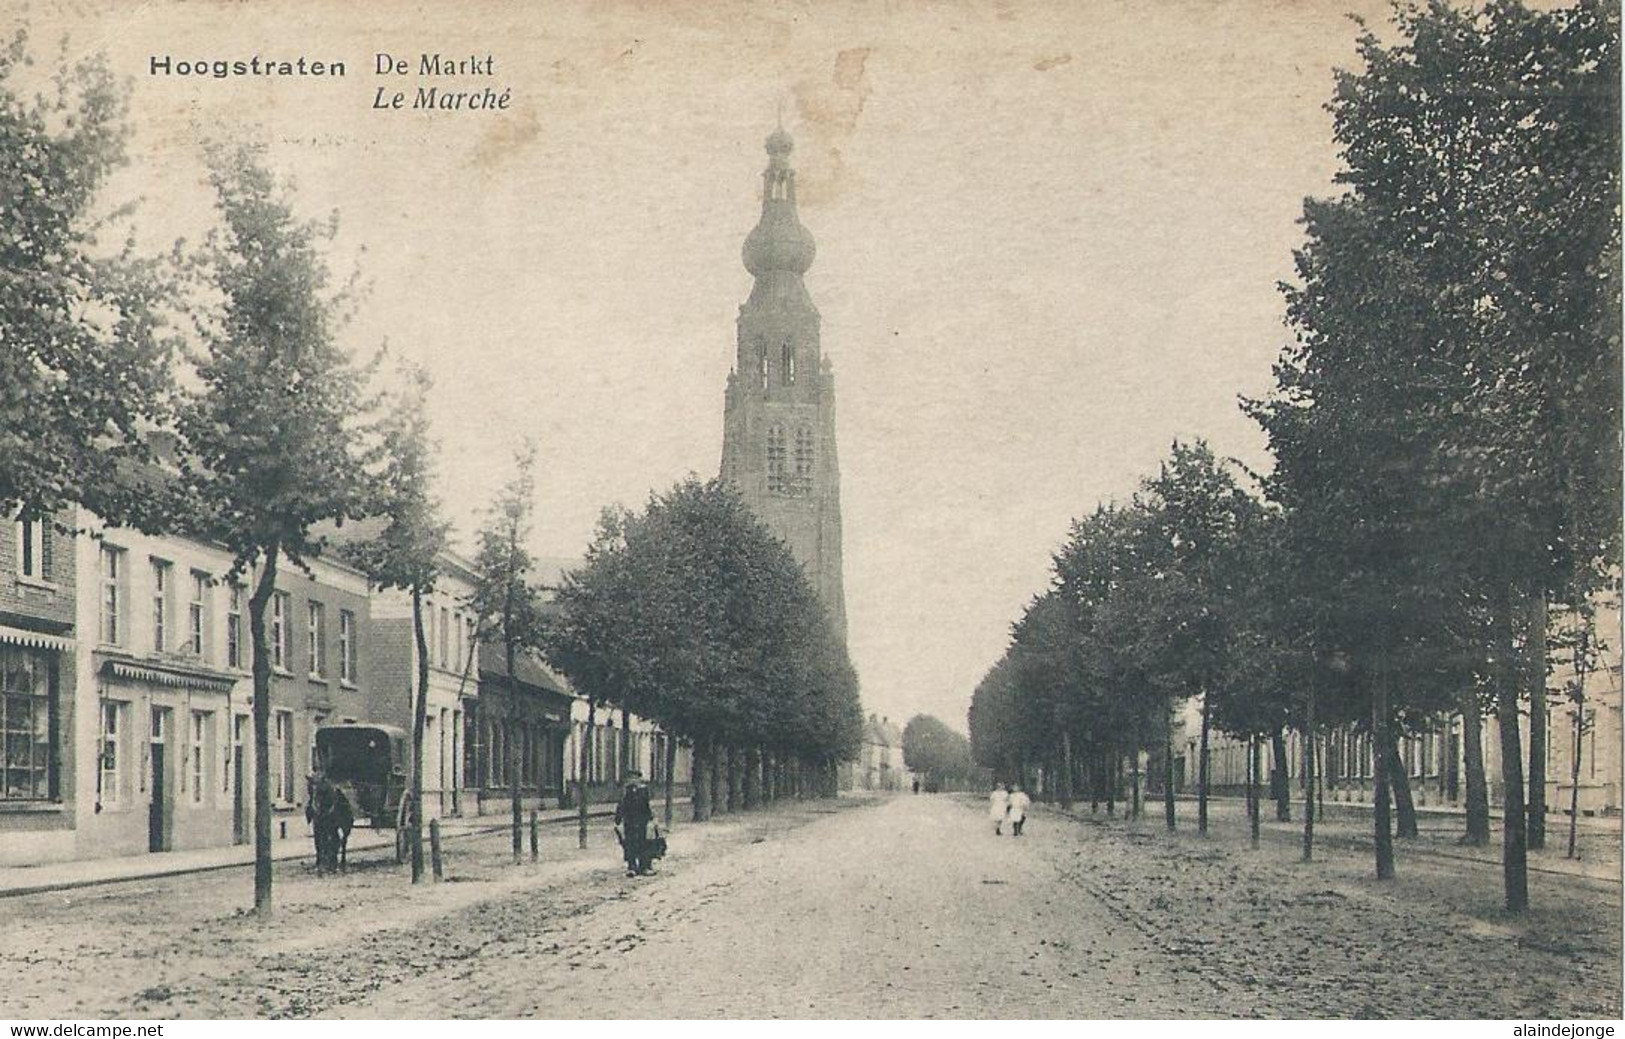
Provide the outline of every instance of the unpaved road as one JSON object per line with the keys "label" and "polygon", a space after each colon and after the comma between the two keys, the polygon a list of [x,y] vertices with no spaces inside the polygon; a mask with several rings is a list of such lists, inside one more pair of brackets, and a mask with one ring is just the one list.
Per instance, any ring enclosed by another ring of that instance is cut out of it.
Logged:
{"label": "unpaved road", "polygon": [[1399,880],[1378,885],[1360,851],[1326,848],[1324,861],[1300,865],[1286,836],[1250,850],[1241,821],[1217,816],[1212,837],[1163,833],[1156,819],[1133,823],[1037,810],[1024,838],[994,837],[975,799],[908,795],[881,801],[804,802],[678,829],[658,877],[627,879],[614,866],[612,838],[601,828],[583,853],[570,835],[550,833],[542,865],[509,866],[500,836],[454,849],[454,883],[413,890],[391,863],[320,881],[295,865],[278,872],[282,911],[268,923],[241,916],[247,874],[183,877],[0,901],[0,1017],[852,1017],[1617,1017],[1620,1011],[1619,887],[1543,875],[1532,880],[1536,910],[1517,920],[1500,913],[1497,870],[1401,852]]}

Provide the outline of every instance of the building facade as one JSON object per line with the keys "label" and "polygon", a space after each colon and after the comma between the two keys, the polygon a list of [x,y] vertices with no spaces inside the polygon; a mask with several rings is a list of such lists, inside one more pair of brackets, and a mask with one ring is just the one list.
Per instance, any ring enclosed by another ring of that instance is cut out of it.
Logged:
{"label": "building facade", "polygon": [[[465,716],[479,697],[480,671],[473,654],[476,643],[476,617],[465,605],[475,586],[471,563],[452,552],[442,554],[435,592],[425,597],[422,605],[429,678],[424,737],[424,797],[426,818],[462,814],[468,762]],[[367,685],[361,715],[347,720],[390,725],[412,732],[418,669],[418,649],[414,631],[411,594],[401,589],[372,590],[370,636],[361,651],[372,679]]]}
{"label": "building facade", "polygon": [[864,726],[854,784],[858,789],[880,791],[896,791],[910,787],[913,777],[904,764],[901,731],[887,719],[871,713]]}
{"label": "building facade", "polygon": [[740,307],[736,328],[736,359],[726,387],[721,475],[735,485],[758,517],[788,545],[827,608],[836,633],[844,640],[846,629],[833,371],[821,347],[819,314],[803,281],[817,251],[812,237],[798,219],[795,172],[790,165],[792,139],[781,128],[767,139],[768,165],[763,174],[762,216],[745,241],[741,258],[755,281],[747,301]]}
{"label": "building facade", "polygon": [[[254,763],[252,659],[248,600],[258,573],[230,577],[232,556],[217,546],[176,536],[153,537],[129,529],[104,527],[82,512],[76,549],[78,654],[76,741],[98,768],[77,785],[78,858],[248,843],[252,836]],[[310,560],[308,573],[288,564],[280,567],[265,623],[271,662],[269,762],[274,809],[273,840],[306,839],[303,811],[317,727],[356,716],[363,707],[361,648],[369,636],[367,582],[360,573],[334,560]]]}
{"label": "building facade", "polygon": [[0,865],[71,858],[75,854],[77,821],[75,806],[79,789],[94,770],[94,759],[83,756],[88,747],[73,737],[80,722],[77,697],[76,558],[72,540],[58,526],[72,526],[72,512],[56,517],[0,522],[0,739]]}

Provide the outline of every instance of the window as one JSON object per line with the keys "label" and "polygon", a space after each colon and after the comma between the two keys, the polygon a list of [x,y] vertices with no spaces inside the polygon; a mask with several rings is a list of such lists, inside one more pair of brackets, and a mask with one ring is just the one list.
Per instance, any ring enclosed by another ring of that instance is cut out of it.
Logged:
{"label": "window", "polygon": [[461,612],[454,612],[452,620],[454,635],[452,666],[454,670],[461,668],[461,663],[465,658],[464,638],[465,634],[464,618]]}
{"label": "window", "polygon": [[228,591],[227,618],[227,665],[232,668],[243,668],[242,639],[242,587],[232,584]]}
{"label": "window", "polygon": [[801,428],[796,431],[794,446],[794,480],[792,486],[794,493],[803,495],[810,494],[812,487],[814,460],[814,439],[811,429]]}
{"label": "window", "polygon": [[42,519],[25,519],[18,522],[18,573],[23,578],[41,582],[49,580],[52,570],[50,553],[52,548],[49,522]]}
{"label": "window", "polygon": [[791,344],[787,341],[782,345],[781,360],[781,381],[786,385],[794,385],[796,381],[796,367],[795,354]]}
{"label": "window", "polygon": [[341,609],[339,613],[339,624],[340,678],[342,682],[354,684],[356,680],[355,651],[355,617],[352,611]]}
{"label": "window", "polygon": [[768,491],[783,494],[787,489],[786,474],[786,447],[783,427],[773,426],[767,430],[767,471]]}
{"label": "window", "polygon": [[41,652],[17,646],[0,645],[0,736],[3,740],[3,755],[0,759],[0,801],[41,800],[52,797],[53,748],[51,688],[48,661]]}
{"label": "window", "polygon": [[192,792],[192,803],[202,804],[206,780],[206,749],[210,727],[210,715],[206,712],[193,711],[192,716],[192,726],[189,751],[191,768]]}
{"label": "window", "polygon": [[102,573],[102,592],[100,600],[100,638],[103,643],[117,646],[121,642],[120,610],[121,604],[120,599],[122,567],[122,551],[112,546],[103,545],[101,551]]}
{"label": "window", "polygon": [[291,640],[287,620],[290,609],[290,596],[283,592],[274,592],[271,629],[272,643],[272,662],[275,669],[286,671],[288,660],[291,656]]}
{"label": "window", "polygon": [[121,749],[125,704],[107,701],[102,704],[101,721],[100,800],[102,804],[117,804],[122,800],[121,773]]}
{"label": "window", "polygon": [[321,679],[325,672],[325,609],[323,604],[315,601],[310,601],[307,605],[307,627],[309,674],[311,678]]}
{"label": "window", "polygon": [[292,711],[275,711],[273,741],[270,751],[275,768],[274,781],[275,797],[278,802],[289,803],[294,800],[294,748]]}
{"label": "window", "polygon": [[167,625],[170,565],[167,561],[152,559],[152,612],[153,647],[154,651],[161,652],[167,648]]}
{"label": "window", "polygon": [[439,607],[439,616],[438,647],[439,666],[444,669],[450,667],[450,631],[449,612],[446,607]]}
{"label": "window", "polygon": [[192,653],[200,658],[204,656],[204,633],[209,577],[206,573],[193,571],[191,575],[192,582],[191,597],[189,604],[188,632],[189,648]]}
{"label": "window", "polygon": [[759,345],[759,353],[758,358],[760,387],[764,390],[769,388],[769,375],[768,348],[766,343],[762,341]]}

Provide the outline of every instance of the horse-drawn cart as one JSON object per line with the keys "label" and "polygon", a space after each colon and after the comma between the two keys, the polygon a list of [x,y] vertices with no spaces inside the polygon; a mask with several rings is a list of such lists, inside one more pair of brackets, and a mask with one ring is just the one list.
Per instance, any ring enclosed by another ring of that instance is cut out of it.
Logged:
{"label": "horse-drawn cart", "polygon": [[314,785],[328,785],[342,796],[355,822],[365,819],[374,830],[395,829],[397,858],[404,858],[414,813],[410,792],[411,748],[410,735],[398,727],[380,724],[348,723],[321,726],[316,732]]}

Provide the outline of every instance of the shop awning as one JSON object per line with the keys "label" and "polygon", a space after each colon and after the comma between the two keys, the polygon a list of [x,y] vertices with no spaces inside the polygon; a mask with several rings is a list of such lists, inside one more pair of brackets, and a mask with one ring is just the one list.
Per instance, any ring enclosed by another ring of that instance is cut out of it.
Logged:
{"label": "shop awning", "polygon": [[15,627],[0,625],[0,643],[63,651],[72,651],[75,642],[70,638],[46,634]]}
{"label": "shop awning", "polygon": [[237,681],[235,676],[177,666],[119,660],[108,660],[104,669],[107,674],[115,678],[179,688],[188,688],[220,692],[230,691]]}

